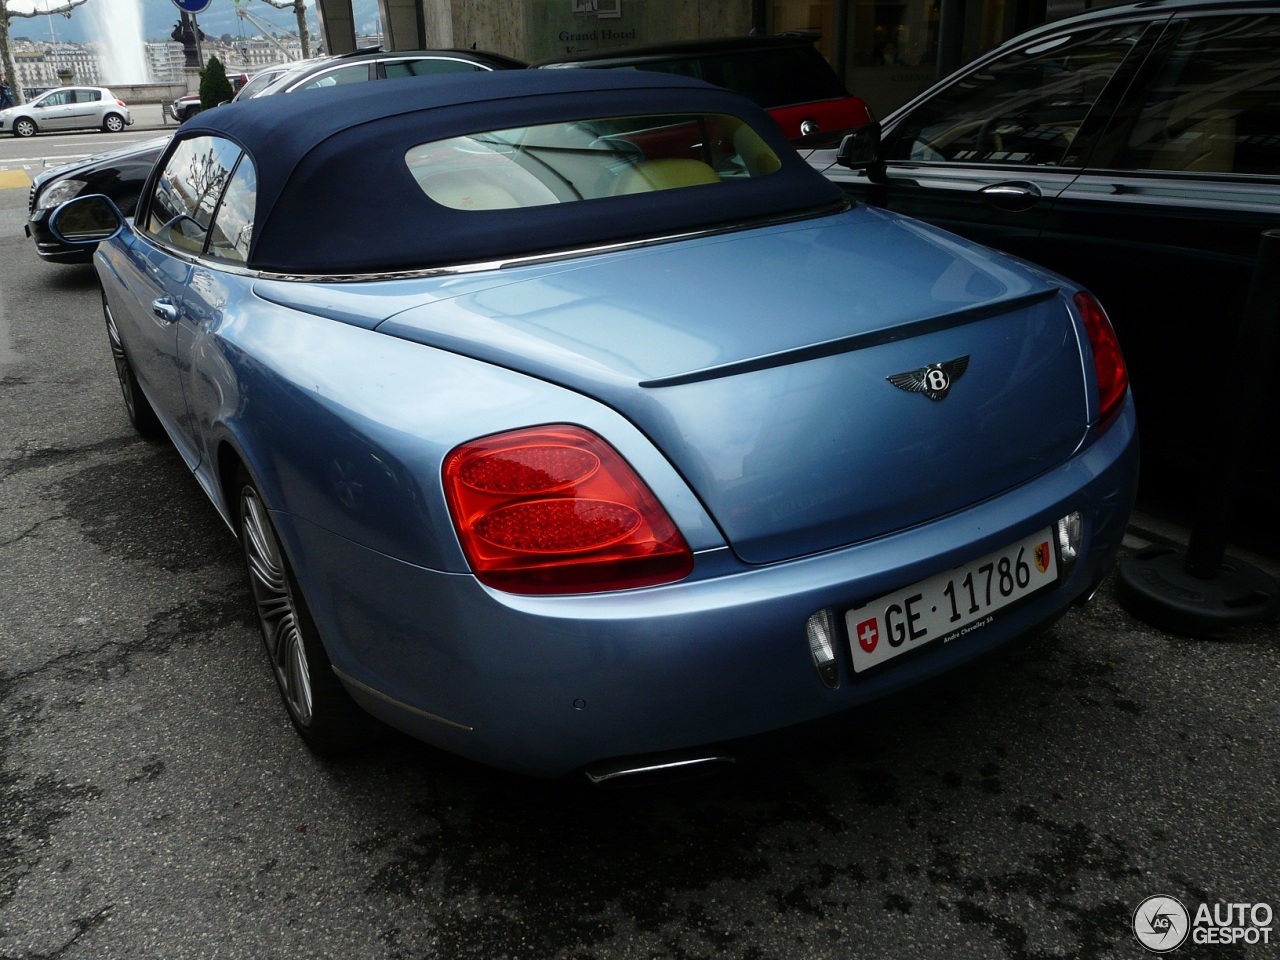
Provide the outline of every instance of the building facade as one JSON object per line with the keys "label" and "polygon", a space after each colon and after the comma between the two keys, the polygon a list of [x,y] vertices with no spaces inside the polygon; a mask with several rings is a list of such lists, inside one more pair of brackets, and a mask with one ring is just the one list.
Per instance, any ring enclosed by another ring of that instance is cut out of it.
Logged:
{"label": "building facade", "polygon": [[[820,34],[819,47],[854,93],[863,97],[881,116],[952,70],[1019,32],[1050,19],[1105,4],[1108,0],[506,0],[496,3],[477,3],[473,0],[377,0],[388,49],[473,46],[533,61],[586,51],[674,40],[809,30]],[[335,54],[356,48],[351,0],[316,0],[326,48]]]}
{"label": "building facade", "polygon": [[101,85],[101,70],[95,47],[91,44],[76,44],[51,41],[37,42],[16,39],[11,45],[17,76],[25,92],[60,86],[66,76],[70,75],[70,82],[88,85]]}

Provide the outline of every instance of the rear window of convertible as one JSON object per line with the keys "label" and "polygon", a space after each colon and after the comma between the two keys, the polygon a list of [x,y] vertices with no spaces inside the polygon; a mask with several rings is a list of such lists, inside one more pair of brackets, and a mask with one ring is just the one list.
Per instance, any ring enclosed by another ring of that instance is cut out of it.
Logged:
{"label": "rear window of convertible", "polygon": [[778,170],[781,161],[747,122],[724,114],[675,114],[583,120],[487,131],[420,144],[407,150],[404,160],[418,185],[431,200],[456,210],[494,210],[530,207],[681,188],[707,189],[728,180],[766,176]]}

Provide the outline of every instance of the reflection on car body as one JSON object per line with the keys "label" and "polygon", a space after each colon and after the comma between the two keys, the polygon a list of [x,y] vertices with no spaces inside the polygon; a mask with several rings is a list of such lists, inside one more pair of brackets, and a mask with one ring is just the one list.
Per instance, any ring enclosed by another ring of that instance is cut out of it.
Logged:
{"label": "reflection on car body", "polygon": [[[515,72],[312,91],[203,114],[181,128],[130,225],[118,217],[94,238],[107,332],[128,413],[140,433],[169,436],[241,543],[258,619],[284,704],[299,734],[318,751],[348,748],[369,734],[370,714],[440,747],[500,767],[549,777],[583,769],[596,779],[723,762],[726,742],[850,711],[1043,627],[1094,592],[1118,551],[1136,481],[1136,423],[1123,360],[1101,305],[1072,283],[914,221],[845,201],[836,187],[807,166],[760,107],[701,81],[637,73]],[[58,208],[53,223],[93,223],[110,201],[84,196]]]}

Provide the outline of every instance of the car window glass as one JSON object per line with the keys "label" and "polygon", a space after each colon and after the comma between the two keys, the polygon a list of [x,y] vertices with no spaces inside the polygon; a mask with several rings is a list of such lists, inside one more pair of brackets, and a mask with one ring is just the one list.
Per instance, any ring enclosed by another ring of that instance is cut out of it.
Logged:
{"label": "car window glass", "polygon": [[49,94],[36,103],[41,106],[56,106],[65,105],[70,102],[70,91],[57,91]]}
{"label": "car window glass", "polygon": [[240,100],[252,98],[280,77],[280,72],[271,72],[257,75],[248,82],[233,99]]}
{"label": "car window glass", "polygon": [[767,175],[779,169],[779,159],[750,125],[731,115],[675,115],[607,118],[483,132],[422,144],[407,151],[406,162],[420,188],[435,202],[459,210],[493,210],[536,206],[687,187],[707,188],[726,181]]}
{"label": "car window glass", "polygon": [[1106,27],[1043,40],[981,66],[921,106],[899,124],[885,150],[886,159],[904,161],[1044,165],[1059,165],[1087,114],[1145,27],[1139,23]]}
{"label": "car window glass", "polygon": [[771,108],[847,96],[843,86],[816,48],[795,48],[755,51],[725,56],[705,57],[702,61],[703,77],[706,81],[741,93],[766,108]]}
{"label": "car window glass", "polygon": [[190,253],[202,253],[213,213],[240,152],[239,147],[229,141],[214,137],[200,137],[178,143],[156,182],[142,232],[160,242]]}
{"label": "car window glass", "polygon": [[450,58],[426,58],[411,60],[389,61],[384,64],[385,74],[387,78],[395,78],[413,76],[427,76],[460,73],[470,73],[480,71],[481,67],[468,61]]}
{"label": "car window glass", "polygon": [[657,61],[652,61],[620,66],[620,69],[639,70],[703,79],[702,64],[695,58],[688,58]]}
{"label": "car window glass", "polygon": [[1243,16],[1189,21],[1141,98],[1142,106],[1127,142],[1112,164],[1120,169],[1275,175],[1280,174],[1280,17]]}
{"label": "car window glass", "polygon": [[369,67],[367,63],[359,63],[331,70],[310,79],[300,84],[294,90],[305,90],[329,87],[342,84],[357,82],[364,82],[369,80]]}
{"label": "car window glass", "polygon": [[79,103],[96,102],[101,99],[101,93],[97,90],[82,89],[75,91],[75,102]]}
{"label": "car window glass", "polygon": [[256,202],[256,168],[248,156],[242,156],[226,189],[210,230],[208,255],[214,258],[242,263],[246,262],[252,237],[252,232]]}

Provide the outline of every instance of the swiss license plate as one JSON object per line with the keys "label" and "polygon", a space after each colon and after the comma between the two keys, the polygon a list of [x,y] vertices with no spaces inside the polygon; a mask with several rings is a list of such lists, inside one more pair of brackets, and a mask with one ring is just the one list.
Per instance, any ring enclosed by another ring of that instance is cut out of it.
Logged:
{"label": "swiss license plate", "polygon": [[848,611],[845,615],[854,671],[863,671],[929,643],[948,642],[991,624],[997,611],[1057,581],[1058,569],[1051,527],[1009,546]]}

